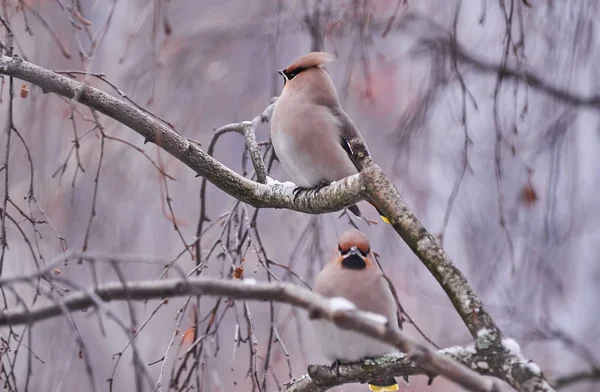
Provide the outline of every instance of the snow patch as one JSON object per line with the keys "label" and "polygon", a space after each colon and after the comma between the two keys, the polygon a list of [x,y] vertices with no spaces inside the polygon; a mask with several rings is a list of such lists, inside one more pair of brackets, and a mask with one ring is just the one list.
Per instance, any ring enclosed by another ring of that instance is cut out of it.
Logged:
{"label": "snow patch", "polygon": [[297,186],[296,184],[290,181],[283,182],[283,183],[270,177],[271,176],[267,176],[266,179],[266,185],[271,186],[281,185],[285,188],[296,188]]}
{"label": "snow patch", "polygon": [[537,376],[541,375],[541,371],[540,367],[536,364],[533,362],[531,361],[527,363],[526,366],[528,369],[530,371]]}
{"label": "snow patch", "polygon": [[392,353],[387,353],[383,355],[385,357],[394,360],[398,360],[406,358],[406,354],[401,352],[390,352]]}
{"label": "snow patch", "polygon": [[477,337],[479,338],[483,338],[492,333],[492,331],[486,328],[481,328],[477,333]]}
{"label": "snow patch", "polygon": [[450,346],[452,347],[445,348],[441,350],[440,349],[440,353],[445,354],[457,356],[461,354],[464,354],[465,350],[463,347],[459,346]]}
{"label": "snow patch", "polygon": [[250,278],[246,278],[242,280],[242,283],[248,285],[256,285],[257,283],[256,279]]}
{"label": "snow patch", "polygon": [[329,303],[330,307],[333,312],[338,311],[348,311],[355,310],[356,306],[350,301],[345,298],[341,297],[334,297],[329,299]]}
{"label": "snow patch", "polygon": [[479,361],[478,363],[477,361],[477,367],[481,368],[482,369],[489,369],[489,367],[488,363],[483,361]]}
{"label": "snow patch", "polygon": [[467,354],[468,355],[472,354],[476,354],[476,350],[474,346],[470,345],[465,347],[457,346],[453,346],[445,348],[441,350],[440,351],[441,354],[453,355],[454,356],[459,356]]}
{"label": "snow patch", "polygon": [[476,354],[476,349],[474,345],[470,345],[466,347],[465,346],[465,351],[466,351],[471,354]]}
{"label": "snow patch", "polygon": [[379,324],[385,325],[388,321],[387,317],[384,316],[376,313],[368,312],[361,312],[361,316],[362,315],[366,318]]}
{"label": "snow patch", "polygon": [[523,358],[521,353],[521,349],[520,346],[514,339],[510,338],[507,338],[502,340],[502,345],[506,351],[507,351],[511,354],[521,359]]}

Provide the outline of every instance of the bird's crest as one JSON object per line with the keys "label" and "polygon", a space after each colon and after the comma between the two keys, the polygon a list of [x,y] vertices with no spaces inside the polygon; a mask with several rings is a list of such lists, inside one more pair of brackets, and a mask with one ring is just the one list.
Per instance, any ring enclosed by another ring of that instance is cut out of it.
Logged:
{"label": "bird's crest", "polygon": [[315,67],[319,67],[335,60],[335,56],[329,53],[325,52],[312,52],[297,60],[292,64],[285,69],[277,71],[283,75],[286,81],[291,80],[298,74],[303,71]]}
{"label": "bird's crest", "polygon": [[365,257],[369,254],[370,250],[370,246],[369,241],[365,234],[356,229],[349,229],[340,235],[338,245],[338,249],[342,254],[346,253],[351,247],[356,246],[360,251],[364,253]]}
{"label": "bird's crest", "polygon": [[297,60],[292,64],[286,68],[286,73],[292,73],[301,69],[303,70],[309,68],[322,66],[335,60],[335,56],[329,53],[325,52],[312,52]]}

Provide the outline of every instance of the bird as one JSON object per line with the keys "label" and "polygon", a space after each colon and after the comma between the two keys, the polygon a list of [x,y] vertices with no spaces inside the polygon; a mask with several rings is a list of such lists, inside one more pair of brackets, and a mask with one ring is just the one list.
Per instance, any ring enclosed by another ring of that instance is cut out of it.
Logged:
{"label": "bird", "polygon": [[[368,238],[360,231],[353,228],[341,233],[336,251],[320,273],[316,276],[313,289],[317,293],[328,298],[341,297],[353,303],[357,309],[386,316],[389,327],[395,330],[402,329],[402,309],[394,286],[380,268],[373,255]],[[325,356],[332,361],[332,369],[341,362],[354,362],[398,351],[395,347],[360,333],[339,328],[327,320],[312,317],[311,322],[315,334]],[[399,386],[393,376],[367,382],[371,391],[385,392],[398,390]],[[408,375],[403,379],[408,385]]]}
{"label": "bird", "polygon": [[[311,52],[300,58],[286,68],[278,70],[284,80],[283,90],[275,104],[271,119],[271,140],[273,148],[286,173],[297,186],[294,192],[296,196],[303,191],[311,189],[317,191],[333,182],[358,173],[360,169],[356,156],[349,142],[357,136],[366,145],[363,137],[341,105],[333,82],[323,66],[336,58],[332,54],[325,52]],[[356,204],[347,208],[357,217],[362,218],[362,212]],[[369,202],[378,212],[384,222],[391,223],[373,203]]]}

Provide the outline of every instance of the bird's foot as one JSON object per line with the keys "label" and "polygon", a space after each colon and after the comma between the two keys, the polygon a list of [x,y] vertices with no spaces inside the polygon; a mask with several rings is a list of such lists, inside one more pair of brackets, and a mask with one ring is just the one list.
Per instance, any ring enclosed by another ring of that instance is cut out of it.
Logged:
{"label": "bird's foot", "polygon": [[338,359],[336,359],[330,366],[330,370],[331,372],[335,372],[338,377],[340,376],[339,369],[339,367],[342,363],[343,362]]}
{"label": "bird's foot", "polygon": [[293,190],[294,197],[294,201],[295,203],[299,195],[303,192],[308,191],[308,189],[298,186]]}
{"label": "bird's foot", "polygon": [[317,193],[322,189],[327,186],[331,184],[330,183],[326,181],[322,181],[317,185],[313,188],[313,190],[316,194]]}

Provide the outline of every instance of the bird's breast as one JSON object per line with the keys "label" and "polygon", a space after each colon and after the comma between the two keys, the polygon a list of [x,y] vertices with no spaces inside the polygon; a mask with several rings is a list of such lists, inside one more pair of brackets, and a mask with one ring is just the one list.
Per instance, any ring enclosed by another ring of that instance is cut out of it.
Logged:
{"label": "bird's breast", "polygon": [[312,324],[316,339],[320,343],[323,353],[328,360],[333,361],[337,360],[348,361],[358,361],[364,358],[371,357],[375,357],[398,351],[395,347],[389,345],[360,333],[342,329],[339,328],[332,323],[326,320],[313,320]]}
{"label": "bird's breast", "polygon": [[324,181],[330,182],[338,180],[358,172],[340,144],[340,122],[327,106],[300,103],[296,101],[283,100],[277,103],[273,114],[271,130],[271,138],[274,149],[284,169],[294,183],[305,188],[311,188]]}

